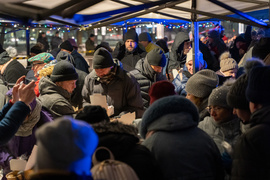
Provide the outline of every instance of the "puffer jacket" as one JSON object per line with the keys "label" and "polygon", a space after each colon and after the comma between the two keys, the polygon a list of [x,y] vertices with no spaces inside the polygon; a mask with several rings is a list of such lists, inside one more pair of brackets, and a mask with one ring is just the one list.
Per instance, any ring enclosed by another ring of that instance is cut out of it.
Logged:
{"label": "puffer jacket", "polygon": [[70,115],[74,114],[74,111],[70,101],[71,95],[69,92],[62,88],[58,86],[47,77],[42,77],[40,80],[39,84],[39,88],[40,94],[39,99],[41,102],[43,107],[44,107],[50,112],[54,119],[58,117],[60,117],[64,115]]}
{"label": "puffer jacket", "polygon": [[146,58],[145,58],[138,61],[135,67],[135,70],[131,71],[130,70],[130,74],[134,76],[139,84],[143,101],[144,108],[148,108],[149,106],[150,98],[148,94],[148,92],[153,83],[158,82],[156,81],[166,80],[166,78],[163,74],[159,73],[156,73],[151,67]]}

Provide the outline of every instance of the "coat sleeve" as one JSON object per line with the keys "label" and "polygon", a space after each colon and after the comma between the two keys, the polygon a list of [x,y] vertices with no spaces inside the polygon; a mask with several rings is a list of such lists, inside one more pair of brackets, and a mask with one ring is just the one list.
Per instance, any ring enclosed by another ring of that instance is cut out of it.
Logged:
{"label": "coat sleeve", "polygon": [[86,76],[82,90],[83,104],[83,106],[89,105],[91,103],[90,100],[90,93],[91,95],[90,90],[90,74]]}
{"label": "coat sleeve", "polygon": [[144,111],[142,98],[140,90],[140,86],[136,80],[132,75],[128,74],[126,80],[126,93],[127,103],[127,107],[123,108],[126,110],[124,111],[132,112],[136,111],[136,118],[141,118]]}
{"label": "coat sleeve", "polygon": [[1,118],[0,125],[0,145],[7,143],[14,135],[17,131],[21,124],[25,119],[30,112],[30,108],[23,102],[19,101],[12,106],[10,104],[6,104],[3,108],[0,114]]}
{"label": "coat sleeve", "polygon": [[73,107],[72,108],[71,104],[67,103],[68,102],[62,101],[61,100],[56,102],[52,105],[52,106],[50,110],[50,111],[52,114],[54,118],[63,116],[64,115],[73,115],[75,113]]}

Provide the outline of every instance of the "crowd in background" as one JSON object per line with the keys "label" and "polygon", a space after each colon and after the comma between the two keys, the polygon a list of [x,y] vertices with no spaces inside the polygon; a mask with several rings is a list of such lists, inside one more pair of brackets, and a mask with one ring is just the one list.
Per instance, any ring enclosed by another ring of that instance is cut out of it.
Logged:
{"label": "crowd in background", "polygon": [[[70,179],[180,179],[233,179],[270,179],[270,140],[270,48],[270,29],[255,31],[248,25],[246,32],[230,40],[224,35],[224,31],[212,30],[206,35],[200,37],[198,59],[194,60],[191,44],[194,38],[185,32],[178,32],[170,50],[165,39],[153,42],[149,32],[142,32],[139,36],[133,28],[126,32],[123,41],[119,41],[113,51],[107,41],[95,45],[95,36],[91,33],[86,42],[86,55],[93,57],[91,64],[77,51],[78,47],[74,39],[61,40],[57,31],[49,44],[45,33],[41,33],[36,45],[31,48],[31,56],[28,60],[28,66],[24,67],[16,58],[16,49],[12,47],[6,49],[0,48],[0,68],[1,72],[0,95],[0,127],[1,131],[0,142],[0,165],[5,179],[11,171],[9,161],[18,158],[29,159],[34,157],[30,180],[51,178]],[[103,107],[91,104],[93,94],[104,94],[109,107],[113,107],[113,113],[109,114]],[[136,120],[131,124],[122,123],[117,121],[122,115],[135,112]]]}

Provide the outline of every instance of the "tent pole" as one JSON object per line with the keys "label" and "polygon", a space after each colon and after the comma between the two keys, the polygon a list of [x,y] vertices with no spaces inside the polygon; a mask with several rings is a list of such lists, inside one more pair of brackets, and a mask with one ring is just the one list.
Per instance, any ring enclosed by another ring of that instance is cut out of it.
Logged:
{"label": "tent pole", "polygon": [[[199,51],[199,29],[197,19],[197,15],[196,13],[192,13],[191,15],[192,25],[192,36],[193,34],[192,46],[193,64],[193,74],[194,74],[199,70],[198,66],[199,67],[198,55]],[[192,9],[196,10],[197,1],[196,0],[192,0]],[[196,68],[197,66],[197,70]]]}

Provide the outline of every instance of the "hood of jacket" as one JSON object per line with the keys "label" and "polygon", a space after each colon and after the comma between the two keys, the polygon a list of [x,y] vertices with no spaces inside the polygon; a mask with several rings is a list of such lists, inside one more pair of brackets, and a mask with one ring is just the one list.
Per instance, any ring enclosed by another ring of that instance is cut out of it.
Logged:
{"label": "hood of jacket", "polygon": [[171,49],[172,49],[172,53],[173,51],[177,51],[180,45],[186,41],[189,40],[189,37],[187,33],[183,32],[178,32],[176,36]]}
{"label": "hood of jacket", "polygon": [[40,95],[49,94],[54,94],[56,93],[61,95],[66,99],[70,100],[71,94],[66,90],[61,87],[56,85],[55,83],[51,81],[49,77],[43,77],[40,79],[39,86]]}

